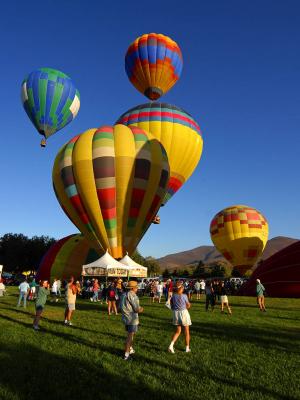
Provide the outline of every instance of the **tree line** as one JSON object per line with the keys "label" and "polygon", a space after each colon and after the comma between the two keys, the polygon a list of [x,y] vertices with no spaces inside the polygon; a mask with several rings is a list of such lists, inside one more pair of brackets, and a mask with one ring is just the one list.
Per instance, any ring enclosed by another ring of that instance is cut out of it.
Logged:
{"label": "tree line", "polygon": [[4,267],[4,272],[15,273],[21,273],[24,271],[35,271],[37,270],[41,260],[47,251],[56,241],[55,239],[47,236],[34,236],[30,238],[23,234],[18,234],[8,233],[0,237],[0,262]]}
{"label": "tree line", "polygon": [[[54,238],[46,236],[33,236],[31,239],[23,234],[8,233],[0,237],[0,264],[4,266],[4,271],[11,273],[21,273],[25,271],[29,271],[36,272],[43,257],[51,246],[57,241]],[[137,249],[131,258],[136,262],[148,268],[149,275],[157,275],[160,273],[160,269],[159,265],[155,259],[151,257],[144,258]]]}

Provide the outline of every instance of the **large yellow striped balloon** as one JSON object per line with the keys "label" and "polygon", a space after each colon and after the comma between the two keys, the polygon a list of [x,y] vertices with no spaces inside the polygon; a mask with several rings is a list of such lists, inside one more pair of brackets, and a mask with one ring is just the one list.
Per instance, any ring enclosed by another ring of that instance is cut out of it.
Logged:
{"label": "large yellow striped balloon", "polygon": [[268,224],[266,219],[260,212],[253,208],[243,205],[235,205],[225,209],[216,214],[211,223],[210,228],[211,239],[216,247],[231,264],[243,274],[253,266],[263,251],[268,239]]}
{"label": "large yellow striped balloon", "polygon": [[89,130],[75,137],[60,150],[55,161],[53,171],[53,182],[56,195],[63,209],[72,221],[96,249],[107,249],[114,258],[122,258],[127,252],[131,254],[134,250],[151,223],[158,210],[165,195],[169,176],[169,167],[166,153],[162,145],[150,134],[137,127],[129,128],[123,125],[114,125]]}
{"label": "large yellow striped balloon", "polygon": [[170,178],[168,183],[167,192],[163,204],[164,204],[173,196],[192,174],[200,160],[203,147],[203,141],[199,126],[190,114],[178,107],[170,104],[169,103],[148,103],[137,106],[127,111],[116,122],[128,126],[136,126],[152,133],[157,140],[161,142],[167,152],[170,168]]}

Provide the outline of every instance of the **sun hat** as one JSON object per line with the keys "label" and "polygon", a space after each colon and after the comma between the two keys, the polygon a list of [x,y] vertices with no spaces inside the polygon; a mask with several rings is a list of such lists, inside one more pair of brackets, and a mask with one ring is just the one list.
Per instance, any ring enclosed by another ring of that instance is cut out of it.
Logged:
{"label": "sun hat", "polygon": [[129,281],[126,288],[129,289],[136,288],[138,284],[137,283],[136,281]]}

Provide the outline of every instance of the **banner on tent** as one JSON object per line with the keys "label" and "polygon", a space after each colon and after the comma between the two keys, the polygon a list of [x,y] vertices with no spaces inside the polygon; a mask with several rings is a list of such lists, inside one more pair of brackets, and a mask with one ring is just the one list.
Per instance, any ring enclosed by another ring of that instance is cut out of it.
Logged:
{"label": "banner on tent", "polygon": [[146,268],[142,268],[134,267],[128,271],[128,276],[132,277],[141,278],[146,278],[147,276],[147,270]]}
{"label": "banner on tent", "polygon": [[98,276],[117,277],[127,277],[127,271],[126,269],[118,268],[110,267],[112,268],[91,267],[85,267],[87,268],[83,268],[82,275],[85,276]]}

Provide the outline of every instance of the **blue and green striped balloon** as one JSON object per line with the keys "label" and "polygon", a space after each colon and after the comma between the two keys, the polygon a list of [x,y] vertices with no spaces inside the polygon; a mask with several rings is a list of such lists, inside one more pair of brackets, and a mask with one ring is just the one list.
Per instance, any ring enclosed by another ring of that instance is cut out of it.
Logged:
{"label": "blue and green striped balloon", "polygon": [[80,95],[71,78],[62,72],[51,68],[40,68],[31,72],[23,81],[21,95],[24,108],[28,116],[40,134],[44,136],[40,146],[45,146],[45,140],[56,132],[63,128],[75,118],[80,108]]}

